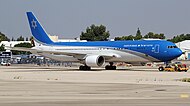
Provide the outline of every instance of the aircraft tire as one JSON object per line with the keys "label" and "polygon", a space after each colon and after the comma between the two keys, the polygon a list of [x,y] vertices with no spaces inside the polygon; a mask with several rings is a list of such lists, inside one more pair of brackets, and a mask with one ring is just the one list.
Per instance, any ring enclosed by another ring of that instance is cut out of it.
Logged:
{"label": "aircraft tire", "polygon": [[80,65],[79,70],[91,70],[91,67],[87,66],[81,66]]}
{"label": "aircraft tire", "polygon": [[164,71],[164,68],[163,67],[159,67],[158,70],[160,71]]}
{"label": "aircraft tire", "polygon": [[108,65],[104,68],[107,70],[116,70],[116,66],[112,66]]}

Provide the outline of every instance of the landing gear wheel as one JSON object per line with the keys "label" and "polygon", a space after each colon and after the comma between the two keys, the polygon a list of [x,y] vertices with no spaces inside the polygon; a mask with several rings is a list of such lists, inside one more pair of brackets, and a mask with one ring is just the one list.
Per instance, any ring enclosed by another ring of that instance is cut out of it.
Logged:
{"label": "landing gear wheel", "polygon": [[116,70],[116,66],[112,66],[108,65],[104,68],[107,70]]}
{"label": "landing gear wheel", "polygon": [[80,65],[79,70],[91,70],[91,67],[87,66],[81,66]]}
{"label": "landing gear wheel", "polygon": [[116,66],[113,66],[113,62],[108,63],[111,65],[106,65],[105,68],[107,70],[116,70]]}
{"label": "landing gear wheel", "polygon": [[164,71],[164,68],[163,67],[159,67],[158,70],[160,71]]}

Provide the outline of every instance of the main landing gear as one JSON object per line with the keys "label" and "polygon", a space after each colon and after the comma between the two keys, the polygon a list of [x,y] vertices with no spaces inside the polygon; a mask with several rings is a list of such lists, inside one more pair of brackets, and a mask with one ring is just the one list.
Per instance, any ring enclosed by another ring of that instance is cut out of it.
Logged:
{"label": "main landing gear", "polygon": [[84,65],[86,66],[81,66],[80,65],[79,70],[91,70],[91,67]]}
{"label": "main landing gear", "polygon": [[113,66],[113,62],[108,63],[111,65],[106,65],[105,68],[107,70],[116,70],[116,66]]}
{"label": "main landing gear", "polygon": [[[107,70],[116,70],[116,66],[113,65],[113,62],[108,63],[111,65],[106,65],[105,68]],[[91,70],[91,67],[90,67],[86,65],[83,65],[79,67],[79,70]]]}

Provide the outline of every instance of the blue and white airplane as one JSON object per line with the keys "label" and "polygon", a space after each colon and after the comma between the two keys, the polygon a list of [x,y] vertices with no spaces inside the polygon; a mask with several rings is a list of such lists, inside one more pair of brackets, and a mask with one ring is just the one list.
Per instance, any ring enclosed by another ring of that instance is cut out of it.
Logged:
{"label": "blue and white airplane", "polygon": [[104,66],[105,62],[110,63],[110,65],[105,66],[105,69],[109,70],[111,69],[115,70],[117,66],[113,66],[113,62],[125,62],[130,63],[151,62],[168,62],[178,57],[182,54],[182,52],[174,43],[164,40],[141,40],[119,41],[104,41],[82,42],[53,42],[48,36],[46,32],[40,24],[36,17],[34,16],[32,12],[27,12],[27,15],[31,31],[32,34],[38,44],[39,45],[29,49],[27,48],[12,48],[12,50],[30,51],[30,52],[39,54],[59,61],[66,61],[79,62],[83,64],[79,69],[82,70],[90,70],[92,66],[93,67],[100,67]]}

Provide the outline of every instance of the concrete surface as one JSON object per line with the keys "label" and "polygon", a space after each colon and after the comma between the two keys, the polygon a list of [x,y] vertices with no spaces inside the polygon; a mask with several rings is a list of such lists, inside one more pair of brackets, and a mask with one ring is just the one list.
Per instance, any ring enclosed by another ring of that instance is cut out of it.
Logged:
{"label": "concrete surface", "polygon": [[158,72],[156,68],[144,67],[136,67],[130,68],[126,70],[123,69],[115,71],[107,71],[99,69],[95,69],[91,71],[78,71],[77,68],[48,67],[26,66],[12,66],[8,67],[4,66],[0,66],[0,106],[58,106],[62,105],[71,106],[112,106],[171,106],[190,106],[190,100],[189,98],[190,94],[190,83],[178,81],[182,78],[190,78],[190,72]]}

